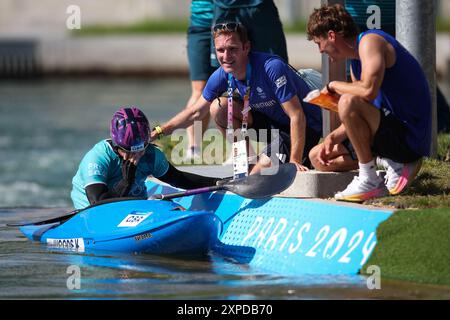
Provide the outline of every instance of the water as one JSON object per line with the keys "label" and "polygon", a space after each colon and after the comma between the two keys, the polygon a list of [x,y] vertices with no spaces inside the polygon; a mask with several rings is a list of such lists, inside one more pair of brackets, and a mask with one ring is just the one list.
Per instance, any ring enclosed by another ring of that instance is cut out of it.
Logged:
{"label": "water", "polygon": [[[65,79],[35,81],[16,81],[0,82],[0,299],[18,298],[23,299],[35,298],[78,299],[94,298],[135,299],[352,299],[405,298],[450,298],[449,288],[419,285],[394,281],[383,280],[382,290],[368,290],[366,278],[361,276],[313,276],[283,277],[215,257],[210,257],[204,260],[185,260],[147,255],[113,255],[109,254],[87,255],[50,250],[39,244],[32,243],[25,239],[16,228],[5,227],[8,222],[46,217],[53,214],[66,212],[71,209],[70,197],[71,179],[84,153],[100,139],[107,137],[111,115],[121,105],[133,104],[141,107],[154,125],[168,119],[183,107],[190,93],[189,81],[181,78],[136,79],[130,78],[111,78]],[[67,273],[69,266],[79,266],[81,279],[80,289],[68,289],[68,281],[71,274]]]}
{"label": "water", "polygon": [[109,122],[114,112],[122,105],[136,105],[142,108],[149,118],[152,124],[158,123],[175,114],[184,104],[189,94],[189,83],[182,79],[159,79],[153,80],[96,78],[98,79],[57,79],[35,82],[0,82],[0,109],[2,113],[0,120],[0,206],[71,206],[69,195],[72,178],[83,155],[99,140],[109,136]]}

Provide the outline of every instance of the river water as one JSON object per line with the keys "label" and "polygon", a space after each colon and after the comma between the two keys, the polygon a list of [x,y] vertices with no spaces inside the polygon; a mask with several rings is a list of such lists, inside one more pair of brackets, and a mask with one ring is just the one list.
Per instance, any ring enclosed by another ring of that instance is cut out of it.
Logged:
{"label": "river water", "polygon": [[[0,299],[99,299],[104,298],[127,299],[346,299],[437,298],[450,299],[449,288],[384,280],[380,289],[369,290],[366,278],[361,276],[309,276],[287,277],[270,274],[212,256],[202,260],[195,259],[187,260],[147,255],[87,255],[49,250],[44,246],[30,242],[15,228],[5,226],[14,221],[40,218],[69,211],[71,207],[70,197],[71,179],[84,153],[99,140],[108,136],[109,121],[114,111],[121,105],[135,105],[143,109],[153,124],[165,121],[183,107],[190,93],[188,79],[178,78],[137,79],[133,78],[56,78],[36,80],[0,81]],[[78,269],[81,281],[79,287],[71,288],[70,281],[74,265]]]}

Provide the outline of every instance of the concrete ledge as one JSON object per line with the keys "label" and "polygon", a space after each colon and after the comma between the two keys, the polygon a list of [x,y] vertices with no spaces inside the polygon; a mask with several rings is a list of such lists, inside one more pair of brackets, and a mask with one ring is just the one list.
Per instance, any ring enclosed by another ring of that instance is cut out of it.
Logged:
{"label": "concrete ledge", "polygon": [[[287,189],[277,196],[286,197],[311,198],[326,198],[333,197],[336,192],[344,190],[358,172],[357,171],[343,172],[322,172],[314,170],[312,170],[305,172],[298,172],[293,184]],[[207,176],[226,177],[232,176],[233,170],[231,165],[224,166],[216,165],[208,166],[203,165],[199,166],[187,166],[179,167],[177,169]]]}
{"label": "concrete ledge", "polygon": [[354,176],[358,174],[358,171],[342,172],[321,172],[312,170],[305,172],[298,172],[293,184],[279,195],[283,197],[294,197],[317,198],[326,198],[333,197],[336,192],[344,190],[353,179]]}
{"label": "concrete ledge", "polygon": [[[283,197],[306,198],[332,198],[336,192],[344,190],[358,173],[357,170],[346,172],[322,172],[314,170],[312,170],[305,172],[298,172],[292,185],[284,191],[276,196]],[[179,170],[212,177],[218,177],[223,178],[233,176],[233,169],[231,165],[227,165],[223,166],[219,165],[199,165],[197,166],[184,166],[178,167]],[[384,180],[385,170],[378,170],[377,174]]]}

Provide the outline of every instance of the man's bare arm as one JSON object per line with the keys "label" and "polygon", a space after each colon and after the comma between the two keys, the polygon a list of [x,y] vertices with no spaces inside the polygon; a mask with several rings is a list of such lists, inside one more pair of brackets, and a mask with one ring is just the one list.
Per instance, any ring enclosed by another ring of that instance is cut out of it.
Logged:
{"label": "man's bare arm", "polygon": [[[160,126],[164,134],[171,134],[175,130],[181,128],[186,128],[193,124],[194,121],[203,119],[208,112],[210,107],[211,103],[205,99],[202,95],[193,105],[183,110],[172,118],[166,123]],[[153,140],[157,137],[158,133],[154,130],[151,134],[151,140]]]}
{"label": "man's bare arm", "polygon": [[353,82],[351,83],[336,81],[332,81],[329,86],[333,90],[340,94],[351,94],[362,98],[368,101],[375,99],[382,84],[386,67],[386,59],[388,54],[391,54],[387,47],[389,45],[386,40],[379,36],[374,34],[370,34],[363,37],[359,46],[359,55],[361,62],[362,69],[361,74],[361,78],[359,81],[353,78]]}
{"label": "man's bare arm", "polygon": [[302,161],[305,143],[306,123],[306,119],[300,102],[296,94],[292,99],[282,104],[283,109],[290,118],[291,149],[290,162],[301,165]]}

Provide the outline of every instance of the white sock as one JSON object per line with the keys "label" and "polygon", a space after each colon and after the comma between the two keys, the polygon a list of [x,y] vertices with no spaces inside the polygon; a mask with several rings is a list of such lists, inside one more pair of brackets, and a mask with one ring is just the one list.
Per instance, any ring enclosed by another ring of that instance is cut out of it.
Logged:
{"label": "white sock", "polygon": [[374,181],[378,179],[376,172],[375,162],[373,158],[372,160],[365,164],[359,163],[359,177],[364,180],[369,180]]}

